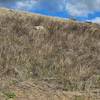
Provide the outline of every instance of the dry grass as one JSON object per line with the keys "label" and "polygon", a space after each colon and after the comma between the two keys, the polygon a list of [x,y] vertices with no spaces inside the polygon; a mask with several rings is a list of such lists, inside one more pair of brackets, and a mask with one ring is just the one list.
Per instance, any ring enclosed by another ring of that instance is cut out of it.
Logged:
{"label": "dry grass", "polygon": [[[20,81],[25,80],[31,78],[35,78],[56,84],[60,87],[65,90],[69,90],[73,91],[76,90],[92,90],[99,89],[100,91],[100,26],[96,24],[86,23],[79,23],[72,20],[67,20],[69,21],[53,18],[51,16],[51,18],[43,16],[32,14],[23,13],[12,11],[13,10],[0,9],[0,77],[7,77],[14,78]],[[36,29],[35,26],[41,26],[45,28],[40,29]]]}
{"label": "dry grass", "polygon": [[5,98],[7,98],[6,100],[11,100],[9,99],[14,100],[96,100],[94,95],[89,94],[91,93],[87,93],[71,92],[67,92],[51,88],[50,85],[45,82],[33,80],[27,80],[29,81],[20,82],[19,84],[15,85],[9,86],[8,90],[6,90],[2,92],[0,92],[0,98],[1,100],[5,100]]}

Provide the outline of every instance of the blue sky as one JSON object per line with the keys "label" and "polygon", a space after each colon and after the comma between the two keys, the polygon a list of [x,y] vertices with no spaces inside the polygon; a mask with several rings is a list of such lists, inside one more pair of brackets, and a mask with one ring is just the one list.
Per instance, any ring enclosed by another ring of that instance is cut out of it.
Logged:
{"label": "blue sky", "polygon": [[35,13],[38,13],[50,16],[55,16],[63,18],[76,18],[78,20],[84,21],[88,21],[100,23],[100,0],[0,0],[0,6],[3,7],[11,8],[19,10],[27,11]]}

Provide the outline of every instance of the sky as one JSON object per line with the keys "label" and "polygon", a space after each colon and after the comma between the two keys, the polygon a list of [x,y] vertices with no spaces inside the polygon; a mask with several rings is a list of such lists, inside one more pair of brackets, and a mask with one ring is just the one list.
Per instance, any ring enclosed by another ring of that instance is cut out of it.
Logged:
{"label": "sky", "polygon": [[34,13],[37,13],[50,16],[54,16],[64,18],[72,18],[82,21],[89,21],[93,22],[100,23],[100,0],[0,0],[0,7],[5,7],[18,10],[26,11]]}

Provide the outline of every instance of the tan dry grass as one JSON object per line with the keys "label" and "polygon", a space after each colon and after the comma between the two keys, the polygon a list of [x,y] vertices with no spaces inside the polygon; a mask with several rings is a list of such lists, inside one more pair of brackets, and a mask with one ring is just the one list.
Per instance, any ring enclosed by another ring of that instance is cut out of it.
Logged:
{"label": "tan dry grass", "polygon": [[[12,10],[0,9],[0,78],[5,77],[16,78],[17,80],[22,81],[31,78],[36,78],[42,80],[48,80],[48,82],[54,83],[59,85],[62,89],[74,91],[75,90],[89,90],[100,89],[100,80],[97,78],[100,77],[100,26],[96,24],[84,23],[82,23],[76,22],[72,20],[67,20],[69,21],[53,18],[49,18],[49,17],[32,14],[17,12]],[[36,29],[35,26],[41,26],[45,28],[40,29]]]}
{"label": "tan dry grass", "polygon": [[89,93],[85,93],[73,92],[67,92],[60,90],[54,89],[49,85],[51,84],[48,84],[45,82],[34,80],[29,80],[27,81],[21,82],[18,84],[9,86],[8,90],[4,90],[3,92],[0,92],[0,100],[2,97],[2,100],[5,100],[5,98],[9,98],[7,99],[10,100],[11,97],[11,100],[94,100],[95,97]]}

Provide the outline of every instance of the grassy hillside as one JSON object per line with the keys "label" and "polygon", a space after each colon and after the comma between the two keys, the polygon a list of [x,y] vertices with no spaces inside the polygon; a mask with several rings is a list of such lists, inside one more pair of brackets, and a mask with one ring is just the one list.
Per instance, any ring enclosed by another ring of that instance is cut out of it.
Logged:
{"label": "grassy hillside", "polygon": [[[19,81],[23,81],[29,79],[36,79],[40,80],[45,81],[50,84],[55,84],[56,88],[59,88],[68,91],[68,90],[73,91],[79,90],[82,91],[89,91],[100,90],[100,25],[89,23],[81,23],[71,20],[64,20],[57,18],[48,17],[39,15],[17,12],[12,10],[4,9],[0,9],[0,76],[1,80],[4,79],[8,79],[8,83],[10,80],[10,82],[14,80]],[[1,86],[3,82],[0,82]],[[78,100],[80,99],[76,99],[74,100]]]}

